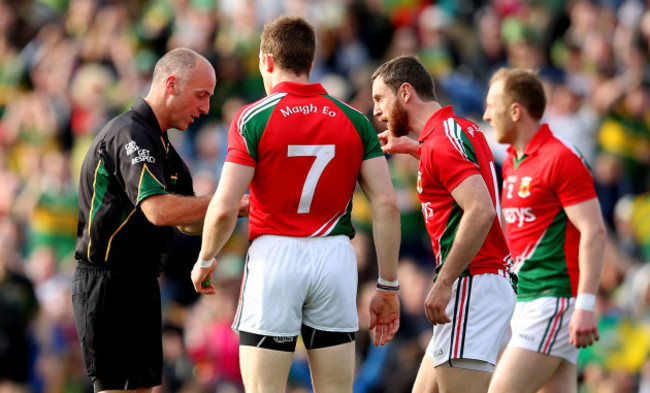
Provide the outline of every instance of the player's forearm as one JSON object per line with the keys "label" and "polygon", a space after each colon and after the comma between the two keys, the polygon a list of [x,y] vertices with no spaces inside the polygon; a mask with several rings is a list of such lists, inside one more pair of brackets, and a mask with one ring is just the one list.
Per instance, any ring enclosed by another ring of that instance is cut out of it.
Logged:
{"label": "player's forearm", "polygon": [[216,256],[223,247],[231,235],[236,225],[238,205],[227,204],[219,200],[216,194],[208,208],[203,228],[203,237],[199,257],[204,260],[210,260]]}
{"label": "player's forearm", "polygon": [[200,220],[205,216],[206,210],[210,201],[210,196],[194,197],[175,195],[177,194],[160,194],[151,196],[142,201],[140,205],[143,212],[149,221],[153,224],[159,226],[180,226],[192,224]]}
{"label": "player's forearm", "polygon": [[579,248],[579,260],[580,276],[578,288],[578,293],[596,294],[598,289],[601,275],[604,263],[604,252],[606,240],[606,234],[604,226],[592,226],[581,233]]}
{"label": "player's forearm", "polygon": [[392,281],[397,279],[397,272],[400,242],[401,232],[399,211],[397,207],[395,199],[387,196],[384,200],[378,202],[372,207],[373,211],[373,237],[376,249],[378,264],[379,276],[386,280]]}
{"label": "player's forearm", "polygon": [[203,218],[199,220],[189,224],[176,226],[182,232],[189,235],[197,235],[201,234],[203,229],[204,224],[204,220]]}

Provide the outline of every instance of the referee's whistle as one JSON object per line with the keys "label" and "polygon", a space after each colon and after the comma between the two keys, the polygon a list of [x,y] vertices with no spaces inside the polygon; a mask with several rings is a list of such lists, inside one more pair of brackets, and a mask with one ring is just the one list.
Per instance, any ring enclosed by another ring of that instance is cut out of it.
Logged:
{"label": "referee's whistle", "polygon": [[209,275],[201,284],[202,287],[205,288],[209,287],[211,283],[211,280]]}

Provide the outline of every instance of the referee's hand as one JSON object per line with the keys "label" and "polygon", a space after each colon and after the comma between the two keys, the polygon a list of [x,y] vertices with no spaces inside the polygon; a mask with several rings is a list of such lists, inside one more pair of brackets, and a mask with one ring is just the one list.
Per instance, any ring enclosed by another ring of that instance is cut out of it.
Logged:
{"label": "referee's hand", "polygon": [[191,278],[196,292],[203,294],[216,294],[216,287],[212,284],[211,280],[212,274],[216,268],[216,261],[213,260],[212,266],[205,268],[201,267],[199,260],[195,263],[191,273]]}

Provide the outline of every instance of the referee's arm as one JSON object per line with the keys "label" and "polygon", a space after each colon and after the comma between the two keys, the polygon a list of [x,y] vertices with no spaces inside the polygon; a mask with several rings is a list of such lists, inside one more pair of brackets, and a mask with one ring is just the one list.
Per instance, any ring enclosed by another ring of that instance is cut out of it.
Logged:
{"label": "referee's arm", "polygon": [[153,224],[159,226],[176,226],[185,233],[190,234],[200,234],[202,230],[204,218],[212,196],[193,197],[167,193],[153,195],[146,198],[140,203],[141,210],[149,221]]}

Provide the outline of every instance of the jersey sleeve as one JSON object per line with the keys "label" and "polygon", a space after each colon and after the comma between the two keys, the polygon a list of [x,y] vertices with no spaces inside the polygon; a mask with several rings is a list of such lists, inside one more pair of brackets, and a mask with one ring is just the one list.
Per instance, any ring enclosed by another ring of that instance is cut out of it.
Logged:
{"label": "jersey sleeve", "polygon": [[560,155],[554,163],[551,180],[552,187],[555,191],[562,206],[568,206],[582,202],[596,197],[596,195],[593,178],[584,160],[576,153],[567,150],[565,153]]}
{"label": "jersey sleeve", "polygon": [[469,157],[474,157],[473,148],[469,142],[465,141],[465,138],[459,138],[441,133],[436,135],[431,144],[431,159],[428,163],[432,164],[429,170],[437,176],[443,186],[450,192],[460,184],[465,179],[471,175],[480,173],[478,165]]}
{"label": "jersey sleeve", "polygon": [[249,150],[249,145],[240,124],[242,123],[241,118],[246,107],[239,109],[239,111],[233,119],[230,126],[228,137],[228,152],[225,161],[253,167],[256,167],[256,160],[254,155]]}
{"label": "jersey sleeve", "polygon": [[364,148],[364,153],[363,160],[379,157],[384,155],[379,141],[378,136],[369,120],[363,115],[363,122],[364,126],[360,134]]}
{"label": "jersey sleeve", "polygon": [[119,137],[115,137],[105,140],[105,157],[109,167],[118,180],[131,203],[136,206],[147,197],[154,195],[168,193],[163,170],[163,157],[157,156],[156,142],[148,133],[127,126],[118,132]]}

